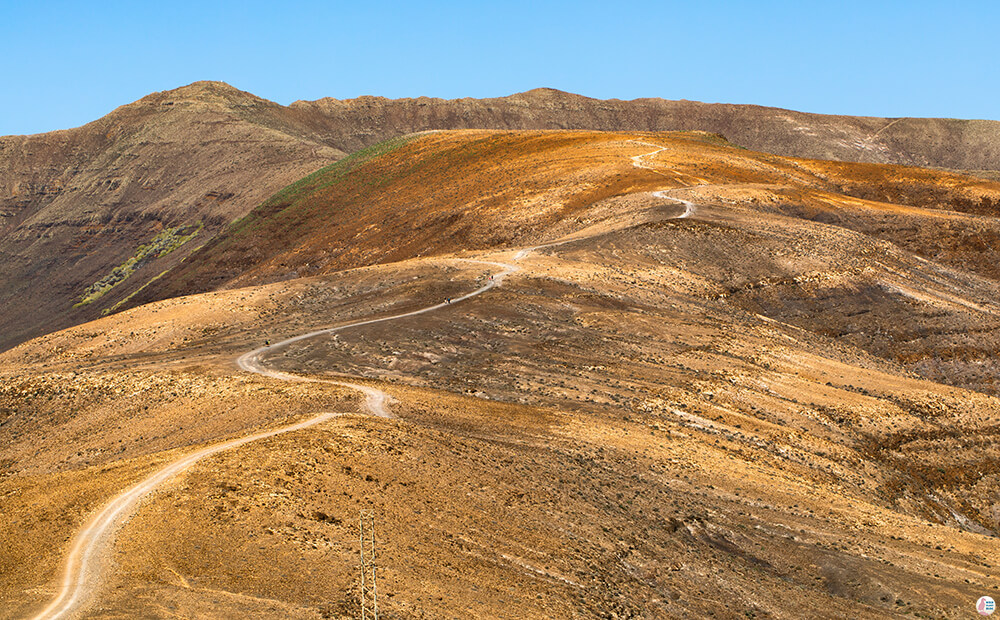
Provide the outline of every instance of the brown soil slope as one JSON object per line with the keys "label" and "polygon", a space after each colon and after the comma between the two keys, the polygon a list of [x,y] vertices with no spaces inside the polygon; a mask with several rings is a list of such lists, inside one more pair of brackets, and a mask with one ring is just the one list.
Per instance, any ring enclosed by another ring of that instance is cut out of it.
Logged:
{"label": "brown soil slope", "polygon": [[394,100],[378,97],[363,97],[347,100],[325,99],[295,102],[290,107],[305,123],[330,136],[339,149],[354,150],[405,133],[436,129],[583,129],[617,131],[647,131],[698,130],[722,134],[734,143],[755,150],[793,156],[851,161],[916,165],[969,170],[1000,170],[1000,121],[914,118],[885,118],[813,114],[751,105],[715,104],[657,99],[601,100],[545,88],[499,98],[446,100],[426,97]]}
{"label": "brown soil slope", "polygon": [[[711,292],[745,308],[846,340],[880,356],[899,361],[937,380],[993,392],[998,335],[984,307],[992,304],[992,287],[1000,277],[1000,227],[995,200],[1000,200],[1000,184],[926,169],[789,159],[739,149],[708,133],[626,134],[583,132],[467,132],[426,134],[382,145],[380,152],[334,165],[277,195],[136,296],[134,304],[211,289],[261,283],[422,256],[534,244],[578,230],[606,230],[640,218],[665,217],[639,210],[623,196],[674,187],[701,204],[727,206],[725,218],[771,229],[788,228],[786,235],[802,235],[779,251],[787,257],[764,268],[732,255],[723,269],[714,257],[704,265],[720,288]],[[895,318],[911,302],[898,294],[934,289],[938,307],[901,324]],[[651,151],[667,171],[659,174],[635,165],[635,158]],[[882,263],[861,262],[855,252],[882,255]]]}
{"label": "brown soil slope", "polygon": [[[423,307],[474,289],[507,263],[519,267],[499,288],[431,313],[313,338],[270,352],[267,365],[309,375],[362,377],[392,393],[397,421],[352,415],[208,459],[146,501],[117,538],[107,582],[88,611],[91,617],[357,617],[357,510],[372,507],[379,513],[381,614],[390,618],[970,617],[979,595],[997,596],[1000,512],[996,496],[1000,402],[994,395],[1000,285],[970,238],[995,230],[996,184],[916,169],[785,159],[738,149],[710,135],[462,132],[419,137],[302,182],[237,228],[228,251],[191,257],[205,268],[249,261],[247,281],[281,278],[327,258],[332,271],[347,219],[398,215],[389,232],[366,224],[347,232],[360,257],[383,264],[155,302],[28,342],[0,356],[0,537],[0,616],[25,617],[49,600],[67,539],[90,510],[155,466],[196,446],[320,411],[357,411],[343,391],[320,384],[288,383],[236,371],[234,357],[261,344],[324,327]],[[431,226],[434,255],[406,260],[408,235]],[[527,251],[520,244],[562,243]]]}
{"label": "brown soil slope", "polygon": [[[289,122],[283,108],[222,84],[198,83],[166,93],[157,93],[120,108],[101,119],[80,128],[32,136],[0,138],[0,350],[35,335],[94,318],[174,264],[276,190],[344,154],[317,141],[303,129]],[[134,256],[139,258],[137,269],[125,280],[125,272],[111,273]],[[92,292],[109,292],[82,307],[72,307]],[[141,247],[152,244],[156,247],[142,256]],[[175,247],[196,230],[198,235]]]}
{"label": "brown soil slope", "polygon": [[[282,106],[217,82],[199,82],[179,89],[150,95],[82,128],[39,135],[0,137],[0,350],[47,331],[89,320],[112,308],[279,188],[349,152],[413,132],[438,129],[582,129],[646,131],[699,130],[720,133],[743,147],[787,155],[992,171],[1000,169],[1000,123],[938,119],[891,119],[814,115],[770,108],[651,99],[601,101],[544,88],[496,99],[388,99],[367,97],[343,101],[328,99]],[[197,229],[197,237],[178,245]],[[92,300],[82,307],[72,307],[84,299]]]}
{"label": "brown soil slope", "polygon": [[[992,225],[1000,210],[1000,185],[979,179],[922,169],[788,159],[739,149],[717,136],[703,133],[626,134],[583,132],[471,132],[426,134],[387,142],[320,171],[276,195],[195,254],[191,259],[135,298],[136,303],[228,285],[265,281],[454,250],[530,243],[568,229],[586,217],[586,208],[608,198],[647,189],[696,184],[768,184],[782,187],[768,201],[792,204],[841,200],[840,204],[868,204],[855,197],[919,207],[910,214],[917,218],[939,210],[968,212],[968,218],[948,216],[937,220],[961,222],[948,234],[909,238],[914,229],[879,231],[884,238],[987,275],[996,276]],[[653,175],[633,165],[630,157],[663,147],[658,157],[672,166],[668,175]],[[898,214],[875,205],[882,226]],[[848,217],[851,226],[862,226],[863,219]]]}

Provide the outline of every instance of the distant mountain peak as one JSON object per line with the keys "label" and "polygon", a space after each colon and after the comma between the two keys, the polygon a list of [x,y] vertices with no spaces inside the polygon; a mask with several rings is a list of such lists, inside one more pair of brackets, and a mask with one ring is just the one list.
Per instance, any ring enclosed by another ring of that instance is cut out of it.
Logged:
{"label": "distant mountain peak", "polygon": [[268,101],[253,94],[239,89],[225,82],[203,80],[169,90],[157,92],[141,99],[136,103],[159,103],[185,101],[195,101],[207,103],[241,104],[266,102]]}
{"label": "distant mountain peak", "polygon": [[577,94],[548,87],[541,87],[510,95],[504,99],[525,100],[539,102],[570,101],[586,100],[590,98]]}
{"label": "distant mountain peak", "polygon": [[207,80],[199,80],[173,90],[176,92],[185,91],[193,92],[210,91],[227,91],[237,93],[244,92],[223,81]]}
{"label": "distant mountain peak", "polygon": [[560,97],[573,96],[579,96],[569,92],[547,87],[540,87],[532,89],[517,94],[525,96],[556,96]]}

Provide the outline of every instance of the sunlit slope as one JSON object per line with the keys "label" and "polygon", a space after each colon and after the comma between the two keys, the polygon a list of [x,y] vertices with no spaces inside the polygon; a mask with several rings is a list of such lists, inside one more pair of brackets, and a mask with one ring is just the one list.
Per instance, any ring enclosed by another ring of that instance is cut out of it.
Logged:
{"label": "sunlit slope", "polygon": [[[202,287],[231,288],[156,301],[30,341],[0,355],[0,521],[0,615],[22,616],[48,599],[64,545],[88,512],[157,465],[197,447],[327,410],[353,414],[207,460],[149,499],[121,531],[109,580],[94,608],[129,617],[152,616],[357,617],[357,511],[374,507],[380,516],[383,611],[401,617],[704,617],[724,609],[737,617],[887,616],[966,617],[976,597],[997,587],[999,407],[994,391],[1000,286],[990,270],[991,250],[968,241],[993,234],[996,186],[976,179],[911,168],[847,165],[781,158],[739,149],[710,134],[514,133],[431,133],[381,145],[293,184],[159,281],[189,293]],[[356,320],[409,312],[476,289],[506,265],[518,267],[495,289],[420,315],[301,340],[263,356],[266,367],[322,378],[345,376],[387,389],[397,421],[360,416],[357,399],[324,384],[284,382],[238,371],[236,357],[269,342]]]}
{"label": "sunlit slope", "polygon": [[[556,225],[584,211],[586,205],[617,194],[659,188],[664,183],[634,167],[624,153],[648,151],[652,148],[628,142],[642,136],[592,133],[560,133],[447,132],[419,135],[377,145],[287,187],[136,298],[136,302],[210,288],[327,272],[342,268],[464,249],[492,247],[540,239]],[[673,136],[677,145],[703,140],[704,136]]]}
{"label": "sunlit slope", "polygon": [[[356,607],[356,515],[374,505],[381,517],[384,607],[397,613],[601,617],[607,611],[666,618],[708,614],[722,598],[741,614],[807,617],[818,602],[839,617],[954,616],[996,579],[992,488],[996,482],[997,399],[907,376],[894,365],[827,337],[744,312],[719,294],[713,279],[744,257],[787,252],[787,238],[708,222],[723,212],[703,206],[693,219],[642,222],[529,255],[518,273],[490,294],[411,321],[379,324],[279,350],[267,364],[297,372],[345,374],[389,381],[399,422],[352,417],[206,462],[153,498],[122,532],[114,579],[99,604],[124,615],[147,616],[164,606],[186,615],[236,616],[247,608],[262,617],[350,617]],[[289,385],[233,372],[233,357],[269,338],[279,338],[360,317],[403,311],[476,286],[489,271],[446,258],[425,259],[158,302],[33,341],[3,355],[3,412],[0,459],[9,474],[1,482],[11,540],[3,549],[2,610],[25,609],[57,559],[49,552],[99,498],[191,446],[316,410],[354,407],[318,385]],[[476,256],[509,261],[513,251]]]}
{"label": "sunlit slope", "polygon": [[[655,190],[693,201],[720,237],[720,246],[696,244],[686,248],[685,264],[712,283],[703,294],[728,297],[731,304],[840,339],[938,380],[992,392],[997,342],[992,304],[1000,260],[999,185],[980,179],[918,168],[791,159],[736,148],[717,136],[701,133],[628,134],[597,132],[500,132],[466,131],[423,134],[379,144],[307,177],[281,191],[134,298],[132,304],[205,290],[267,282],[410,258],[524,245],[610,232],[676,215],[677,202],[650,196]],[[729,240],[754,234],[756,246]]]}
{"label": "sunlit slope", "polygon": [[[758,184],[891,199],[936,209],[988,205],[1000,197],[1000,185],[966,177],[911,168],[855,165],[790,159],[738,149],[716,136],[700,133],[629,134],[594,132],[498,132],[468,131],[422,134],[379,144],[314,174],[281,191],[132,300],[136,303],[202,290],[333,271],[337,269],[444,252],[532,242],[578,228],[591,214],[591,206],[605,199],[641,191],[699,184]],[[634,157],[662,149],[656,157],[662,169],[654,173],[634,165]],[[981,263],[993,264],[986,255]]]}

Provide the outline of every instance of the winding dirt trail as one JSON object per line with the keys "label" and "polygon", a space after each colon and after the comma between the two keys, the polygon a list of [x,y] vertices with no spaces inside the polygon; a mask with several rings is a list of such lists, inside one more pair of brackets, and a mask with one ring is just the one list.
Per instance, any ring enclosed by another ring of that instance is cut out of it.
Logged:
{"label": "winding dirt trail", "polygon": [[[646,164],[644,160],[654,156],[661,152],[671,148],[653,143],[637,140],[628,140],[628,142],[648,146],[657,147],[657,150],[651,152],[638,155],[630,158],[635,167],[647,170],[664,177],[670,176],[666,172]],[[696,181],[695,185],[703,185],[707,183],[703,178],[686,173],[682,173],[675,170],[669,170],[669,173],[675,178],[679,180],[683,177],[687,177]]]}
{"label": "winding dirt trail", "polygon": [[[333,334],[346,329],[415,316],[435,311],[481,294],[500,285],[506,276],[518,270],[517,266],[504,263],[467,259],[460,259],[466,262],[502,267],[502,271],[496,274],[481,287],[465,295],[453,299],[449,302],[444,302],[409,312],[372,319],[362,320],[335,327],[318,330],[292,337],[273,344],[260,347],[242,355],[237,360],[238,367],[246,371],[288,381],[302,381],[328,383],[358,390],[370,395],[372,390],[379,391],[369,387],[347,382],[300,376],[273,370],[264,366],[261,360],[263,354],[276,351],[296,342],[327,334]],[[519,260],[532,251],[547,246],[535,246],[518,252],[513,260]],[[391,417],[385,409],[372,412],[381,417]]]}
{"label": "winding dirt trail", "polygon": [[328,412],[294,424],[205,447],[172,462],[137,484],[116,496],[98,513],[88,521],[76,536],[66,561],[60,593],[42,612],[35,616],[35,620],[65,618],[79,611],[99,585],[100,575],[100,559],[110,548],[114,541],[114,535],[135,511],[140,501],[162,484],[179,475],[203,458],[262,439],[306,428],[344,414]]}
{"label": "winding dirt trail", "polygon": [[[206,447],[179,458],[113,498],[103,509],[85,523],[75,537],[64,567],[64,572],[59,594],[34,620],[52,620],[72,617],[81,611],[101,584],[101,558],[106,557],[113,545],[116,533],[135,512],[140,502],[164,483],[175,478],[206,457],[266,438],[307,428],[344,414],[337,412],[326,412],[297,423]],[[293,337],[274,344],[256,349],[240,356],[236,361],[240,369],[284,381],[317,382],[332,384],[356,390],[366,395],[365,407],[372,415],[385,418],[394,417],[386,406],[392,398],[382,390],[369,386],[347,382],[294,375],[264,367],[261,357],[264,353],[282,348],[298,341],[355,327],[428,313],[479,295],[501,284],[505,276],[517,270],[516,266],[503,263],[462,259],[467,261],[503,268],[483,286],[465,295],[446,302],[405,313],[373,319],[362,320]],[[519,253],[516,260],[524,257]]]}
{"label": "winding dirt trail", "polygon": [[[58,596],[32,620],[54,620],[78,616],[101,586],[102,571],[101,563],[109,554],[118,531],[138,509],[140,502],[163,484],[177,477],[204,458],[263,439],[308,428],[345,414],[341,412],[325,412],[303,421],[205,447],[177,459],[113,498],[95,515],[89,519],[75,537],[65,562]],[[340,326],[313,331],[255,349],[240,356],[235,362],[243,370],[284,381],[327,383],[356,390],[365,395],[365,409],[375,417],[394,418],[387,406],[392,399],[387,393],[375,387],[343,381],[295,375],[267,368],[263,363],[262,356],[299,341],[356,327],[411,317],[435,311],[482,294],[501,285],[505,277],[520,269],[516,265],[483,260],[459,259],[464,261],[501,268],[483,286],[461,297],[406,313],[357,321]],[[581,240],[582,236],[520,249],[512,258],[519,262],[534,251]],[[672,219],[688,218],[694,211],[692,202],[665,195],[668,189],[652,193],[656,197],[677,201],[685,205],[685,211]],[[657,151],[631,158],[635,166],[664,174],[646,165],[642,160],[666,149],[657,145],[649,145],[658,147]]]}
{"label": "winding dirt trail", "polygon": [[681,203],[685,206],[685,211],[681,214],[671,219],[684,219],[690,217],[694,212],[695,208],[694,204],[690,201],[671,196],[667,196],[666,192],[671,190],[662,190],[653,192],[652,196],[659,198],[667,199]]}
{"label": "winding dirt trail", "polygon": [[[645,163],[645,160],[669,148],[652,143],[636,140],[630,140],[630,142],[647,146],[657,147],[657,149],[648,153],[637,155],[630,158],[635,167],[650,171],[665,177],[668,176],[666,173]],[[670,190],[660,190],[652,192],[653,197],[671,200],[681,203],[685,206],[685,210],[682,214],[670,219],[684,219],[690,217],[694,212],[694,204],[690,201],[666,195]],[[700,182],[694,186],[706,184],[705,180],[698,177],[694,177],[690,175],[684,175],[698,180]],[[671,171],[677,178],[683,175],[675,171]]]}

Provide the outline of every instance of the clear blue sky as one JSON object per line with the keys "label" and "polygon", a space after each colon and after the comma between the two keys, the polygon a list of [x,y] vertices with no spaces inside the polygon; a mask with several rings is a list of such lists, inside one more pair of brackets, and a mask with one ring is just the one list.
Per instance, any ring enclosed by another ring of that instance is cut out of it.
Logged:
{"label": "clear blue sky", "polygon": [[348,98],[360,95],[464,97],[500,96],[544,86],[601,98],[655,97],[777,106],[811,112],[883,116],[929,116],[1000,119],[1000,1],[902,2],[733,1],[571,2],[477,2],[282,1],[198,2],[0,0],[0,135],[39,132],[82,125],[144,95],[205,79],[220,80],[280,103],[324,97]]}

